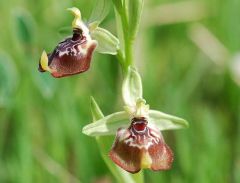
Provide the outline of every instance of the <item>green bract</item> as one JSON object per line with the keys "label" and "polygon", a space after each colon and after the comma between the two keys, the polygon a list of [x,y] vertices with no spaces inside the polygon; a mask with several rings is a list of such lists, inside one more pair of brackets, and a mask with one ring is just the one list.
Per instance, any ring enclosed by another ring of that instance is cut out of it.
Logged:
{"label": "green bract", "polygon": [[93,97],[91,97],[91,110],[93,121],[96,121],[104,117],[104,115],[98,105]]}
{"label": "green bract", "polygon": [[139,25],[140,20],[141,16],[142,9],[143,5],[143,0],[129,0],[129,6],[128,10],[129,14],[129,31],[130,31],[129,35],[131,40],[134,40],[136,36]]}

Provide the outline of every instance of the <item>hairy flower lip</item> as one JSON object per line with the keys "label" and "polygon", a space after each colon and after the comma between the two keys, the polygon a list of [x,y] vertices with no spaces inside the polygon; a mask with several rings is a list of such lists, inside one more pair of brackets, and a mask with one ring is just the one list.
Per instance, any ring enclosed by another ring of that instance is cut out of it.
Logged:
{"label": "hairy flower lip", "polygon": [[[82,34],[82,30],[78,29],[79,28],[75,28],[73,29],[73,33],[72,37],[68,37],[62,41],[60,41],[56,47],[53,52],[47,54],[48,60],[49,60],[48,62],[48,66],[52,64],[51,63],[52,61],[57,48],[59,45],[60,44],[64,43],[66,40],[71,39],[72,39],[73,43],[75,41],[77,41],[77,36],[75,35],[79,33],[81,37],[80,40],[81,38],[81,44],[85,44],[87,41],[83,35]],[[46,72],[46,70],[44,70],[40,62],[40,59],[39,62],[39,66],[38,68],[39,72]]]}
{"label": "hairy flower lip", "polygon": [[147,168],[155,171],[162,170],[167,170],[171,168],[173,160],[173,152],[164,141],[163,137],[158,129],[153,129],[148,126],[146,122],[142,121],[143,124],[146,124],[146,129],[144,132],[140,131],[134,129],[134,123],[144,119],[147,120],[143,117],[144,118],[133,118],[130,126],[126,129],[122,128],[118,129],[114,144],[113,145],[109,154],[109,156],[112,160],[112,161],[125,170],[131,173],[135,173],[139,172],[143,168]]}
{"label": "hairy flower lip", "polygon": [[46,71],[43,66],[43,62],[48,62],[44,64],[48,66],[47,71],[49,71],[53,77],[58,78],[64,77],[81,73],[86,71],[89,69],[93,51],[94,51],[98,43],[94,40],[87,40],[87,38],[83,35],[81,30],[76,28],[73,30],[73,34],[71,38],[67,38],[59,43],[58,44],[52,53],[48,54],[46,60],[44,61],[40,60],[39,67],[39,71],[42,72]]}
{"label": "hairy flower lip", "polygon": [[89,29],[81,19],[81,13],[79,9],[75,7],[67,9],[72,12],[74,16],[74,19],[72,23],[72,28],[73,30],[72,37],[68,37],[63,41],[59,42],[55,48],[52,53],[46,54],[46,52],[43,52],[41,58],[39,62],[39,67],[38,69],[40,72],[49,71],[53,77],[58,78],[69,76],[81,73],[86,71],[89,69],[92,58],[92,54],[97,46],[97,41],[92,39],[90,35]]}

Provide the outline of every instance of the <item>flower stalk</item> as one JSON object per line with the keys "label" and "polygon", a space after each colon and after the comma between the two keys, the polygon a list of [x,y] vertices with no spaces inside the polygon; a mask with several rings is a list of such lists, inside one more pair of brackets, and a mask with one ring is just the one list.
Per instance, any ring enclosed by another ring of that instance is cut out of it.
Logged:
{"label": "flower stalk", "polygon": [[[116,11],[116,19],[119,30],[119,38],[116,37],[107,30],[99,27],[100,22],[96,21],[88,24],[82,21],[80,10],[75,7],[67,9],[75,16],[72,22],[72,36],[67,38],[58,44],[52,53],[48,54],[44,51],[39,62],[39,71],[43,72],[48,71],[54,77],[59,78],[81,73],[87,71],[90,66],[92,55],[95,49],[98,53],[116,55],[123,72],[124,78],[122,86],[122,95],[125,106],[123,106],[123,111],[117,112],[104,116],[102,112],[92,96],[91,101],[91,107],[93,122],[85,126],[82,131],[84,134],[95,137],[99,146],[102,157],[118,182],[137,183],[143,183],[144,181],[142,169],[150,169],[154,171],[167,170],[171,168],[173,161],[173,153],[170,147],[166,144],[161,131],[166,130],[179,129],[187,127],[188,123],[183,119],[160,112],[161,111],[152,110],[143,97],[141,76],[134,67],[133,56],[133,47],[139,25],[143,4],[143,0],[112,0]],[[115,139],[111,149],[108,149],[113,139],[106,137],[110,135],[115,135]]]}
{"label": "flower stalk", "polygon": [[[135,0],[131,1],[123,0],[124,1],[113,0],[113,2],[117,11],[115,11],[116,15],[120,17],[121,22],[117,23],[122,26],[121,27],[123,34],[123,41],[124,49],[119,51],[120,55],[122,51],[124,55],[124,66],[123,71],[127,71],[127,68],[132,65],[133,65],[133,46],[134,42],[138,29],[139,26],[142,9],[143,4],[143,0]],[[119,21],[118,18],[117,21]]]}
{"label": "flower stalk", "polygon": [[[183,119],[160,112],[161,111],[152,110],[143,97],[141,76],[134,67],[133,56],[133,47],[139,25],[143,4],[143,0],[112,0],[115,8],[117,25],[119,26],[118,38],[105,29],[99,27],[100,21],[95,21],[88,24],[82,21],[80,10],[75,7],[67,9],[75,16],[72,22],[72,36],[67,38],[63,41],[59,42],[52,53],[43,52],[39,62],[39,72],[49,71],[54,78],[59,78],[77,74],[87,71],[90,66],[92,55],[95,50],[103,54],[107,54],[116,55],[123,72],[124,78],[122,86],[122,95],[125,106],[123,106],[123,111],[117,112],[104,116],[102,112],[93,97],[91,99],[91,107],[93,122],[85,126],[82,131],[84,134],[95,137],[99,146],[102,157],[118,182],[137,183],[143,183],[144,181],[142,169],[150,169],[154,171],[167,170],[171,168],[173,161],[173,153],[170,147],[166,144],[161,131],[166,130],[178,129],[187,127],[188,123]],[[111,149],[108,149],[113,139],[106,137],[110,135],[115,135],[115,139]]]}
{"label": "flower stalk", "polygon": [[[119,44],[123,44],[123,49],[119,49],[116,56],[120,65],[125,76],[132,72],[128,72],[129,66],[133,65],[133,46],[134,40],[136,35],[141,14],[141,11],[138,11],[138,13],[130,16],[136,17],[136,20],[133,20],[128,17],[127,6],[126,1],[113,0],[116,11],[115,10],[116,16],[120,16],[120,20],[116,19],[117,21],[121,21],[116,23],[123,29],[119,31],[123,33],[123,42]],[[143,173],[142,172],[132,175],[124,171],[111,162],[109,161],[109,157],[106,157],[106,146],[101,146],[101,144],[106,144],[106,137],[97,137],[97,141],[101,150],[103,158],[106,163],[118,182],[122,182],[143,183],[144,181]],[[125,77],[130,79],[125,79],[123,86],[123,90],[122,92],[127,94],[126,97],[123,96],[125,103],[132,97],[132,95],[136,96],[140,98],[142,97],[142,91],[141,80],[140,76],[134,73],[133,77],[139,78],[136,80],[130,78],[132,77]],[[93,98],[91,99],[92,113],[94,117],[94,111],[98,111],[100,118],[102,113],[101,113],[99,108]],[[127,88],[129,83],[132,83],[134,89],[136,86],[140,86],[135,91],[141,91],[137,95],[134,93],[129,93]],[[142,7],[142,5],[136,4],[134,0],[135,5],[130,3],[131,10],[137,5],[138,7]],[[130,27],[129,23],[131,20],[132,26]],[[129,102],[133,103],[136,98]],[[137,81],[137,84],[131,81]],[[92,109],[96,107],[96,110]],[[141,0],[138,2],[143,1]]]}
{"label": "flower stalk", "polygon": [[[143,2],[142,0],[133,0],[129,1],[125,0],[121,1],[117,0],[112,0],[116,10],[116,17],[120,17],[117,21],[117,25],[120,25],[121,30],[119,32],[120,44],[120,48],[117,52],[117,58],[120,64],[124,74],[124,78],[122,88],[122,94],[125,105],[124,107],[124,111],[117,112],[104,117],[99,107],[92,97],[91,105],[94,122],[88,125],[83,128],[83,133],[90,136],[95,136],[99,145],[102,156],[109,168],[115,176],[118,182],[144,183],[143,173],[140,169],[147,168],[155,171],[162,170],[166,170],[170,169],[173,161],[173,153],[172,151],[165,142],[161,132],[163,130],[179,129],[188,127],[188,123],[183,119],[154,110],[150,110],[150,107],[143,98],[141,77],[137,71],[133,66],[133,45],[139,25],[142,10]],[[116,134],[115,141],[109,153],[109,157],[105,156],[108,151],[106,146],[108,137],[103,136],[113,135]],[[110,162],[108,157],[115,163]],[[94,117],[97,113],[99,117]],[[128,171],[124,172],[122,169]],[[126,172],[134,173],[130,174]]]}

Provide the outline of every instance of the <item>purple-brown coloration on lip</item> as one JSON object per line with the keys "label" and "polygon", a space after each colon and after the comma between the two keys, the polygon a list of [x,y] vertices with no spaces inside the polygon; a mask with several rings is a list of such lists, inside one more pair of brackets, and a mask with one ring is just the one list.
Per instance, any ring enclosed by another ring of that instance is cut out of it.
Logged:
{"label": "purple-brown coloration on lip", "polygon": [[[80,29],[74,29],[73,32],[73,36],[70,38],[68,38],[63,41],[59,43],[52,53],[48,54],[48,65],[51,70],[51,72],[52,76],[58,78],[73,75],[87,71],[89,69],[92,56],[92,54],[98,43],[94,40],[87,40]],[[40,63],[39,65],[39,69],[37,69],[41,72],[45,71],[42,67]]]}
{"label": "purple-brown coloration on lip", "polygon": [[109,155],[113,162],[125,170],[131,173],[135,173],[139,172],[143,168],[149,168],[155,171],[160,170],[165,170],[170,169],[173,161],[173,154],[170,148],[165,143],[163,137],[158,129],[149,128],[147,120],[143,117],[139,118],[133,118],[130,127],[127,129],[120,128],[117,132],[116,138],[112,148]]}

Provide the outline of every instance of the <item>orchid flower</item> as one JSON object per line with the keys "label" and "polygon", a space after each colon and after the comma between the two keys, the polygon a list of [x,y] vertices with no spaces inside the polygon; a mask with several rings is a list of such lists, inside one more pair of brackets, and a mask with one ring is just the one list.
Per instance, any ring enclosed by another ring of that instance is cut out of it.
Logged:
{"label": "orchid flower", "polygon": [[116,135],[115,141],[109,153],[109,156],[114,163],[125,170],[131,173],[137,173],[143,168],[148,168],[155,171],[160,170],[165,170],[170,169],[173,161],[173,153],[169,146],[165,142],[163,137],[160,131],[167,130],[178,129],[188,127],[188,123],[183,119],[173,116],[164,113],[156,110],[151,110],[142,97],[142,87],[140,75],[138,74],[136,70],[130,67],[128,70],[128,74],[124,80],[122,89],[123,97],[125,104],[123,111],[113,113],[98,120],[88,125],[83,128],[83,133],[90,136]]}
{"label": "orchid flower", "polygon": [[47,71],[51,73],[52,76],[58,78],[73,75],[87,71],[89,69],[93,53],[98,45],[97,51],[101,53],[107,54],[111,54],[115,55],[119,47],[119,40],[108,31],[102,28],[98,28],[99,22],[92,22],[91,24],[87,25],[82,21],[81,16],[81,11],[77,8],[74,7],[67,9],[73,13],[74,17],[72,24],[73,33],[72,36],[67,38],[63,41],[59,43],[56,47],[53,52],[48,54],[44,50],[41,56],[39,63],[39,71],[43,72]]}

